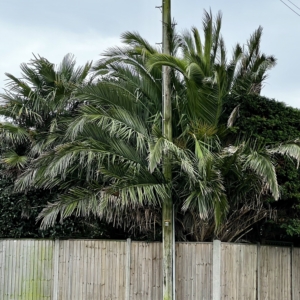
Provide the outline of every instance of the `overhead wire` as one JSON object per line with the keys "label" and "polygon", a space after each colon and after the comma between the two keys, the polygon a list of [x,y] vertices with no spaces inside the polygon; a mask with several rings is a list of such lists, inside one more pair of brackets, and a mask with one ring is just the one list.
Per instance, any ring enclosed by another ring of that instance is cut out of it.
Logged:
{"label": "overhead wire", "polygon": [[290,0],[286,0],[289,2],[293,5],[300,10],[300,7],[299,7],[291,1]]}
{"label": "overhead wire", "polygon": [[[280,1],[285,5],[296,14],[300,17],[300,14],[296,12],[296,11],[283,1],[281,0]],[[288,1],[292,3],[293,4],[291,1],[287,0]],[[296,6],[295,3],[294,5]]]}

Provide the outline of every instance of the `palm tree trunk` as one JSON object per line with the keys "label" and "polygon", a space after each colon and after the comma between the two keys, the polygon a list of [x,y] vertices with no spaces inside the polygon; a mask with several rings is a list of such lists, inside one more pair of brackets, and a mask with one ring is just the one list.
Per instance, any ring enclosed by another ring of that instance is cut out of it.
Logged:
{"label": "palm tree trunk", "polygon": [[[173,212],[172,189],[170,186],[168,198],[164,200],[162,217],[163,217],[162,223],[163,227],[163,300],[173,300],[173,247]],[[172,141],[172,117],[171,94],[171,85],[170,68],[163,66],[163,120],[162,124],[164,136],[169,140]],[[163,16],[163,53],[170,55],[171,45],[171,37],[170,33],[171,25],[171,0],[162,0]],[[170,159],[168,153],[164,153],[163,164],[163,171],[165,179],[170,183],[172,182],[172,169]]]}

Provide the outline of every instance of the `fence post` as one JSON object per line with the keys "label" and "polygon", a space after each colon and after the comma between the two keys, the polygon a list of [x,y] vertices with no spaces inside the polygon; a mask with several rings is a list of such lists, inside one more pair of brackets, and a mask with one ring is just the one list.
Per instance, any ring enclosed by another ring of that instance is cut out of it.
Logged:
{"label": "fence post", "polygon": [[257,285],[257,294],[256,299],[259,300],[260,300],[260,287],[261,283],[260,276],[260,252],[261,248],[260,247],[260,243],[257,243],[257,283],[256,281]]}
{"label": "fence post", "polygon": [[59,240],[56,239],[54,242],[53,261],[53,300],[58,300],[59,284]]}
{"label": "fence post", "polygon": [[293,246],[292,244],[290,251],[290,265],[291,279],[290,277],[291,283],[291,300],[294,300],[294,281],[293,277],[294,279],[293,272],[293,253],[294,251]]}
{"label": "fence post", "polygon": [[173,214],[172,218],[173,234],[173,238],[172,236],[173,242],[172,241],[173,245],[172,256],[173,264],[173,275],[172,273],[173,279],[173,299],[176,300],[176,255],[175,232],[175,204],[173,204]]}
{"label": "fence post", "polygon": [[221,298],[221,241],[219,240],[214,240],[213,243],[213,282],[212,286],[213,296],[213,300],[220,300]]}
{"label": "fence post", "polygon": [[126,252],[126,278],[125,295],[125,300],[130,300],[130,276],[131,258],[131,239],[129,238],[127,239]]}

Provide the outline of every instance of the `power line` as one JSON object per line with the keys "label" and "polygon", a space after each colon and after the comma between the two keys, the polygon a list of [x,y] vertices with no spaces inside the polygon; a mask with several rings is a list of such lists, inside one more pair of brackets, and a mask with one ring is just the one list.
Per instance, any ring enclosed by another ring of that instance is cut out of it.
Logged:
{"label": "power line", "polygon": [[[300,16],[300,14],[298,13],[292,8],[284,2],[285,1],[279,0],[285,5],[296,14],[299,16]],[[290,0],[288,0],[288,1],[289,1]]]}
{"label": "power line", "polygon": [[287,0],[289,2],[293,5],[300,10],[300,7],[299,7],[292,2],[293,1]]}

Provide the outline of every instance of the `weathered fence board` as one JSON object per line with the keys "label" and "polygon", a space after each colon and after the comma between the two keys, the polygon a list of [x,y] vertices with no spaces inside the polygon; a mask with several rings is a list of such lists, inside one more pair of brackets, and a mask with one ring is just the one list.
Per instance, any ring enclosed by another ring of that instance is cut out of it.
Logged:
{"label": "weathered fence board", "polygon": [[82,240],[72,240],[68,241],[59,241],[59,270],[58,274],[59,280],[59,291],[58,300],[72,299],[76,300],[89,299],[124,299],[125,291],[125,284],[126,246],[126,242]]}
{"label": "weathered fence board", "polygon": [[211,300],[212,256],[212,243],[176,243],[176,299],[179,300],[183,299],[187,300],[194,299]]}
{"label": "weathered fence board", "polygon": [[[153,243],[122,241],[87,240],[59,240],[0,240],[0,300],[64,300],[68,299],[77,300],[87,299],[92,300],[119,300],[162,299],[162,243]],[[221,243],[176,243],[175,251],[176,255],[176,300],[220,300],[234,299],[257,300],[300,300],[300,249],[253,245]],[[220,289],[220,296],[211,294],[214,288]],[[213,262],[213,249],[219,249],[218,255],[214,255]],[[216,272],[213,275],[213,265],[222,267],[215,268]]]}
{"label": "weathered fence board", "polygon": [[257,263],[256,265],[257,257],[257,245],[246,245],[236,244],[222,243],[221,260],[221,299],[237,299],[252,300],[256,299],[256,281]]}
{"label": "weathered fence board", "polygon": [[291,278],[292,282],[292,286],[293,300],[300,300],[300,248],[293,248],[292,255],[292,260],[291,265],[292,269]]}
{"label": "weathered fence board", "polygon": [[162,247],[161,243],[155,243],[133,242],[131,249],[131,261],[130,284],[130,299],[137,299],[135,300],[144,299],[161,299],[162,297]]}
{"label": "weathered fence board", "polygon": [[32,299],[52,299],[52,288],[53,270],[52,266],[53,262],[53,255],[52,251],[53,247],[53,242],[44,240],[37,241],[31,240],[0,240],[0,299],[11,299],[15,300]]}
{"label": "weathered fence board", "polygon": [[261,285],[260,283],[260,299],[280,299],[291,300],[291,255],[290,257],[291,252],[290,248],[277,247],[265,246],[261,246],[259,254],[260,256],[260,264],[259,268]]}

